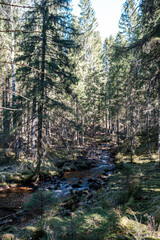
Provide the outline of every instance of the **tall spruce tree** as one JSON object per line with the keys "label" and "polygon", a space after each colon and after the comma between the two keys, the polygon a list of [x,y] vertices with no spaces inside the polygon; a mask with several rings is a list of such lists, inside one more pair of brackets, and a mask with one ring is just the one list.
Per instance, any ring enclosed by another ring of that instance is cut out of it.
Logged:
{"label": "tall spruce tree", "polygon": [[[25,29],[23,38],[20,49],[23,53],[22,58],[21,56],[16,60],[27,62],[29,66],[25,66],[19,70],[19,73],[24,82],[27,89],[28,93],[32,95],[33,103],[37,102],[37,108],[33,104],[32,113],[37,112],[38,127],[37,132],[37,166],[33,177],[38,177],[40,171],[43,155],[44,127],[44,120],[46,119],[47,109],[56,105],[57,103],[53,98],[58,90],[63,93],[70,92],[70,85],[75,82],[75,78],[72,74],[71,69],[74,67],[69,63],[68,52],[74,47],[74,43],[71,39],[71,34],[73,34],[72,16],[70,12],[69,1],[67,0],[54,1],[48,0],[44,1],[33,1],[33,6],[34,8],[26,12],[24,16],[25,19],[23,28]],[[30,34],[25,32],[30,31]]]}
{"label": "tall spruce tree", "polygon": [[81,0],[79,6],[81,10],[80,15],[79,21],[80,37],[81,50],[79,54],[79,58],[77,66],[77,75],[79,79],[79,85],[77,86],[77,90],[79,93],[77,107],[79,109],[79,113],[81,128],[82,142],[84,145],[84,134],[85,130],[88,131],[92,131],[92,134],[94,134],[96,128],[100,123],[100,114],[102,114],[102,98],[103,98],[102,94],[104,86],[103,66],[102,51],[102,45],[100,36],[97,30],[97,22],[94,11],[91,4],[91,0]]}

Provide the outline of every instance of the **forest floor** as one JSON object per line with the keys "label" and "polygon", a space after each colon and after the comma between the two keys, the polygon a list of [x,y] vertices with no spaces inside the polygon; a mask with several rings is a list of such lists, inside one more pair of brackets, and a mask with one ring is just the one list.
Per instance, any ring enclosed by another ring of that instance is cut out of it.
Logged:
{"label": "forest floor", "polygon": [[[62,213],[62,204],[59,204],[55,207],[45,212],[43,224],[43,228],[47,233],[48,239],[63,240],[130,240],[160,240],[160,167],[158,161],[158,156],[155,154],[149,155],[145,153],[134,156],[133,163],[130,163],[130,156],[122,151],[115,158],[116,168],[109,178],[109,181],[102,188],[98,189],[91,194],[87,193],[81,197],[80,203],[77,208],[67,214]],[[40,218],[36,214],[30,218],[24,226],[19,225],[15,226],[9,224],[7,229],[2,231],[1,239],[41,239],[34,234],[37,233],[40,225]],[[6,173],[9,166],[5,165]],[[52,175],[56,169],[52,168]],[[106,143],[108,145],[108,139]]]}

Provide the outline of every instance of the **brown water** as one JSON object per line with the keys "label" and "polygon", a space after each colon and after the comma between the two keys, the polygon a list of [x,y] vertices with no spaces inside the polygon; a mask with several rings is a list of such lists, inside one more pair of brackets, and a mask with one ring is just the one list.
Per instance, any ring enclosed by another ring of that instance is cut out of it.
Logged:
{"label": "brown water", "polygon": [[1,191],[0,192],[0,222],[1,224],[7,220],[8,219],[12,219],[17,212],[22,210],[23,203],[31,196],[32,192],[33,192],[31,188],[19,187],[15,187],[17,188],[12,188]]}
{"label": "brown water", "polygon": [[[95,160],[92,162],[96,163],[96,167],[94,167],[90,169],[81,170],[73,171],[69,171],[64,173],[64,180],[59,181],[59,179],[55,185],[55,187],[52,183],[48,183],[47,188],[49,188],[56,196],[61,197],[66,196],[70,194],[70,190],[73,189],[73,191],[82,190],[91,190],[90,186],[90,182],[89,179],[99,179],[101,175],[103,175],[107,176],[112,173],[114,166],[114,164],[110,162],[110,159],[109,154],[106,150],[102,150],[98,149],[99,150],[95,150],[89,158]],[[108,147],[107,145],[106,148]]]}
{"label": "brown water", "polygon": [[[114,166],[110,161],[109,153],[106,151],[98,149],[95,153],[90,156],[90,161],[93,157],[95,163],[95,159],[96,161],[96,167],[86,170],[82,170],[66,172],[65,171],[63,180],[58,179],[53,183],[54,182],[49,182],[45,183],[45,188],[48,189],[53,192],[53,194],[57,196],[58,197],[62,198],[70,194],[70,190],[73,189],[73,191],[82,190],[86,190],[93,191],[90,187],[90,183],[89,179],[99,179],[99,178],[103,173],[107,176],[112,173]],[[18,211],[21,211],[24,202],[30,197],[33,192],[31,188],[19,187],[15,188],[14,188],[3,190],[5,191],[0,191],[0,223],[3,222],[6,216],[10,216]],[[105,146],[102,147],[108,149],[108,146],[104,147]]]}

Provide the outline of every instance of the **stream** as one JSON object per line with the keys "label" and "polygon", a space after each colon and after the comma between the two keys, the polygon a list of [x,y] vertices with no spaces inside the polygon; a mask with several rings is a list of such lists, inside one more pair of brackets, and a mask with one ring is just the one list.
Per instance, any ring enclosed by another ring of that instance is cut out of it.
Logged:
{"label": "stream", "polygon": [[[70,197],[71,191],[78,197],[81,197],[84,192],[86,191],[89,193],[96,191],[102,187],[107,187],[107,184],[109,177],[113,172],[115,166],[110,159],[109,146],[102,143],[97,149],[93,149],[91,153],[88,157],[88,160],[92,163],[89,169],[83,169],[81,170],[64,172],[64,174],[61,179],[57,176],[50,180],[45,182],[44,186],[46,190],[50,190],[56,196],[62,200],[64,200]],[[18,187],[6,190],[0,192],[0,227],[3,223],[8,224],[8,218],[6,217],[16,214],[17,211],[21,211],[24,202],[30,197],[33,192],[32,189],[24,187]],[[12,218],[11,223],[15,221]]]}
{"label": "stream", "polygon": [[[52,191],[57,197],[64,198],[70,194],[70,190],[73,189],[73,192],[88,190],[88,191],[97,190],[103,186],[104,185],[105,185],[109,178],[109,175],[112,174],[113,170],[114,170],[115,166],[110,160],[110,153],[105,150],[102,150],[98,149],[93,152],[89,159],[92,160],[92,157],[94,157],[94,164],[96,161],[96,166],[89,169],[84,169],[75,171],[71,171],[65,172],[63,177],[60,181],[60,179],[55,179],[55,181],[46,183],[46,189],[48,189]],[[108,148],[108,145],[104,145],[103,144],[102,149]]]}

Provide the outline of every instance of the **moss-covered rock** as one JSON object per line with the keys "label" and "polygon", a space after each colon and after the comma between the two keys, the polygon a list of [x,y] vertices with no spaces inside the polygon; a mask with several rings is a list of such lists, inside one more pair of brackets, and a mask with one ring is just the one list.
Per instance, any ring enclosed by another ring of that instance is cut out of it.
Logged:
{"label": "moss-covered rock", "polygon": [[0,239],[3,240],[15,240],[16,238],[13,234],[7,233],[5,234],[3,234]]}
{"label": "moss-covered rock", "polygon": [[33,234],[32,236],[32,240],[39,240],[44,239],[42,240],[47,240],[47,233],[42,229],[37,229]]}

